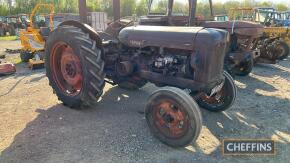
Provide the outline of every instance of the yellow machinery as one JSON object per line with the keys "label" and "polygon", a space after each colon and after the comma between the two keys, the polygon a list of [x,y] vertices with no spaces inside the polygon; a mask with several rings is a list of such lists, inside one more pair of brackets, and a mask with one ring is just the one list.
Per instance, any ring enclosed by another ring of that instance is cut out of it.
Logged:
{"label": "yellow machinery", "polygon": [[[29,67],[33,69],[38,68],[42,68],[44,65],[44,58],[43,56],[45,41],[48,36],[48,34],[54,29],[53,24],[54,6],[51,4],[38,4],[33,10],[30,16],[30,24],[28,28],[26,30],[22,30],[20,33],[20,38],[22,46],[21,52],[20,55],[22,61],[25,62],[29,62]],[[50,11],[49,16],[50,20],[49,21],[49,27],[43,27],[37,28],[34,23],[34,19],[37,13],[43,9]]]}
{"label": "yellow machinery", "polygon": [[290,28],[288,27],[265,27],[264,30],[264,32],[270,36],[279,36],[281,38],[290,46]]}
{"label": "yellow machinery", "polygon": [[233,8],[235,9],[231,9],[229,15],[231,19],[238,20],[242,20],[255,22],[260,23],[265,26],[264,27],[264,35],[258,41],[262,50],[260,51],[264,54],[270,52],[268,51],[272,51],[272,54],[266,54],[270,56],[267,56],[273,59],[271,60],[280,59],[278,60],[288,57],[290,49],[289,50],[290,44],[290,27],[282,27],[276,24],[277,22],[278,15],[279,13],[273,8]]}
{"label": "yellow machinery", "polygon": [[284,27],[277,24],[277,20],[279,16],[279,13],[273,8],[256,8],[252,10],[254,10],[254,13],[255,21],[259,22],[265,25],[264,31],[266,35],[267,35],[270,37],[278,37],[284,40],[290,47],[290,32],[289,25],[287,28],[286,26]]}
{"label": "yellow machinery", "polygon": [[251,21],[260,23],[264,25],[265,25],[264,32],[264,33],[270,37],[278,37],[284,40],[290,47],[290,27],[276,27],[275,24],[266,25],[267,23],[271,23],[271,19],[273,22],[273,18],[270,17],[275,17],[275,14],[278,13],[274,11],[276,10],[272,8],[231,8],[229,14],[230,18],[233,19],[237,20],[238,19],[247,21]]}

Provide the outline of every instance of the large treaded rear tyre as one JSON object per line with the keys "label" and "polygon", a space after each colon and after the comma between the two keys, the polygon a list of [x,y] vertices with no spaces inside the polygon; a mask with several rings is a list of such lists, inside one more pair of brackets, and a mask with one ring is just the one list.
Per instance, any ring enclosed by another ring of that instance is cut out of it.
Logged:
{"label": "large treaded rear tyre", "polygon": [[237,88],[234,82],[234,80],[228,72],[224,71],[225,81],[224,85],[221,91],[211,97],[207,96],[206,94],[202,94],[198,100],[197,101],[200,107],[213,112],[220,112],[224,111],[228,109],[233,105],[236,100],[237,92]]}
{"label": "large treaded rear tyre", "polygon": [[165,87],[160,89],[155,92],[149,97],[148,102],[146,106],[145,113],[147,123],[153,135],[162,142],[170,146],[175,147],[182,147],[186,146],[192,142],[196,141],[201,131],[202,125],[202,116],[198,105],[191,96],[182,90],[177,88],[171,87]]}
{"label": "large treaded rear tyre", "polygon": [[105,83],[104,78],[105,78],[104,67],[105,64],[101,56],[102,52],[101,45],[97,45],[96,40],[92,40],[88,34],[84,33],[81,29],[70,26],[60,26],[54,31],[50,35],[46,43],[45,60],[47,75],[49,83],[54,90],[59,99],[67,106],[73,108],[79,108],[82,106],[92,106],[102,94]]}

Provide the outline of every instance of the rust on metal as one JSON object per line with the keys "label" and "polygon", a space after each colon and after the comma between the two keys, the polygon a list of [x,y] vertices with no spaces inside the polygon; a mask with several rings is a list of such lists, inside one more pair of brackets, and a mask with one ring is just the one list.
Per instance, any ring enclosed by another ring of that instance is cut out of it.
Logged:
{"label": "rust on metal", "polygon": [[53,68],[53,76],[58,86],[62,91],[68,95],[73,96],[78,95],[82,87],[83,81],[83,75],[80,58],[75,54],[74,53],[73,49],[70,47],[65,43],[60,42],[56,44],[55,44],[52,50],[50,64]]}
{"label": "rust on metal", "polygon": [[176,103],[175,101],[168,99],[158,99],[159,103],[153,106],[154,107],[153,112],[153,118],[155,121],[154,123],[159,130],[163,134],[170,138],[178,138],[183,136],[187,132],[189,125],[189,120],[187,116],[186,117],[187,114],[184,108]]}
{"label": "rust on metal", "polygon": [[255,38],[261,37],[264,31],[264,27],[261,25],[253,22],[245,21],[227,21],[223,22],[213,21],[206,21],[201,24],[201,26],[208,28],[217,28],[226,30],[231,33],[234,33],[240,36]]}

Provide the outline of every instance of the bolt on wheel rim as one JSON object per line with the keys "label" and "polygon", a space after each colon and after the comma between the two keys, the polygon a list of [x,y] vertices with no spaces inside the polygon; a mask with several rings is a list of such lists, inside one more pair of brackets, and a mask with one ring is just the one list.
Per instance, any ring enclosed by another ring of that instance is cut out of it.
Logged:
{"label": "bolt on wheel rim", "polygon": [[201,99],[205,102],[209,104],[213,104],[216,105],[220,104],[224,102],[225,94],[226,96],[225,89],[225,84],[222,89],[214,95],[213,96],[209,96],[205,94],[201,95]]}
{"label": "bolt on wheel rim", "polygon": [[189,125],[189,119],[187,114],[185,110],[182,106],[171,100],[165,100],[163,101],[162,101],[158,104],[154,106],[154,115],[153,113],[154,124],[162,134],[169,138],[177,138],[181,137],[187,133]]}
{"label": "bolt on wheel rim", "polygon": [[52,50],[50,65],[52,68],[53,77],[61,91],[67,95],[71,96],[75,96],[79,94],[82,88],[83,80],[83,75],[80,58],[76,55],[71,47],[65,43],[61,42],[56,44],[55,44]]}

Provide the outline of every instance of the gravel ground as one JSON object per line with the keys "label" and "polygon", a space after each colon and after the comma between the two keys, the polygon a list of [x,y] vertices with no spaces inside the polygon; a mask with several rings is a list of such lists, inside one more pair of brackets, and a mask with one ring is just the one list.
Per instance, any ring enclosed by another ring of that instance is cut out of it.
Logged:
{"label": "gravel ground", "polygon": [[[138,91],[126,91],[106,84],[104,96],[96,106],[82,110],[72,110],[62,105],[58,100],[49,86],[44,70],[30,71],[25,64],[17,64],[17,74],[0,78],[0,163],[13,162],[121,162],[264,162],[290,162],[290,60],[288,59],[276,65],[257,65],[250,77],[236,77],[239,93],[235,105],[228,111],[221,113],[212,113],[202,110],[204,120],[202,132],[197,142],[185,148],[175,149],[162,144],[151,135],[147,126],[144,116],[144,107],[146,103],[146,98],[157,88],[150,84]],[[221,143],[224,138],[271,138],[277,141],[277,156],[221,156]],[[4,52],[4,47],[18,48],[19,41],[7,42],[1,41],[0,46],[0,51]],[[9,59],[15,60],[19,54],[8,55]]]}

